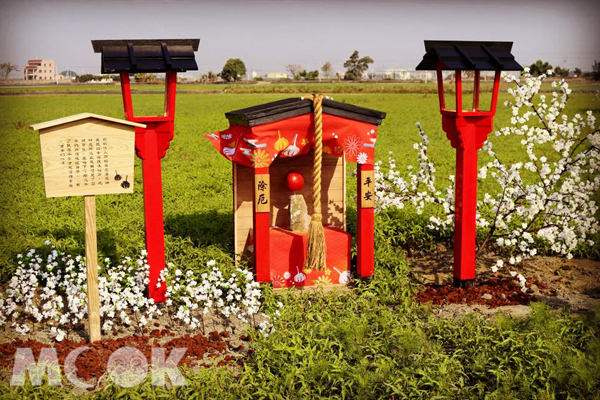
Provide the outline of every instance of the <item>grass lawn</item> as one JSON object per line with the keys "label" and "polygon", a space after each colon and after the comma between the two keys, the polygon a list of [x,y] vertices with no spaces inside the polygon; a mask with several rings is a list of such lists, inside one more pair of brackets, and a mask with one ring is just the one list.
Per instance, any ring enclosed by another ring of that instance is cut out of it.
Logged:
{"label": "grass lawn", "polygon": [[[86,111],[119,118],[123,117],[121,97],[117,95],[57,95],[53,96],[0,96],[0,166],[3,172],[0,177],[1,193],[0,212],[2,216],[0,254],[0,275],[5,279],[10,275],[16,254],[27,248],[40,246],[47,238],[74,249],[83,250],[82,202],[80,198],[45,198],[38,133],[29,130],[28,125]],[[186,252],[229,255],[232,249],[231,205],[232,200],[230,163],[216,152],[202,135],[226,128],[228,124],[223,112],[289,97],[283,94],[180,94],[177,98],[177,108],[175,137],[163,161],[164,204],[167,246],[172,257]],[[388,112],[380,129],[376,158],[386,160],[392,150],[400,168],[415,162],[415,151],[411,145],[419,138],[414,122],[419,121],[431,140],[430,155],[436,162],[441,176],[446,177],[454,173],[454,152],[442,130],[436,94],[336,94],[333,99]],[[109,195],[97,198],[100,257],[129,254],[143,246],[143,204],[140,160],[136,160],[135,193],[129,196]],[[491,137],[500,156],[510,162],[521,160],[519,137]],[[138,95],[133,99],[137,115],[160,113],[162,95]],[[592,93],[575,93],[570,104],[572,112],[583,112],[587,109],[599,110],[600,101]],[[500,128],[509,122],[510,110],[501,105],[509,96],[501,93],[495,127]],[[349,205],[354,192],[353,176],[348,176]],[[482,185],[480,195],[490,189]],[[487,160],[487,155],[482,155],[480,163]],[[349,172],[356,166],[348,164]]]}
{"label": "grass lawn", "polygon": [[[600,313],[588,318],[577,318],[536,305],[533,315],[522,321],[504,317],[489,321],[476,317],[455,321],[437,320],[411,299],[414,288],[407,275],[409,267],[382,227],[376,237],[376,274],[371,282],[360,286],[356,294],[280,296],[265,288],[267,300],[282,299],[286,305],[272,337],[257,340],[255,354],[242,369],[228,370],[211,369],[189,375],[191,386],[172,390],[142,386],[123,393],[126,398],[137,398],[148,389],[148,397],[248,398],[481,398],[490,393],[492,398],[598,398],[600,387]],[[259,93],[207,93],[213,85],[181,85],[181,90],[193,90],[199,93],[178,95],[174,139],[162,163],[167,260],[183,268],[193,268],[212,258],[229,263],[233,252],[231,164],[200,136],[228,127],[224,112],[293,96],[285,93],[261,93],[263,86],[254,85]],[[41,248],[46,238],[74,254],[84,254],[83,205],[82,198],[45,198],[38,133],[28,129],[29,125],[85,111],[123,119],[122,98],[116,94],[92,95],[0,96],[0,279],[4,283],[14,271],[16,255],[32,248]],[[376,158],[383,161],[392,150],[401,168],[416,161],[412,143],[419,138],[414,123],[419,121],[431,140],[430,152],[442,177],[454,174],[454,151],[442,130],[436,93],[339,93],[334,85],[298,86],[289,89],[301,93],[318,90],[334,94],[334,99],[389,113],[379,131]],[[97,214],[99,259],[132,256],[144,247],[144,228],[141,161],[137,159],[133,195],[97,196]],[[522,161],[520,138],[490,136],[500,157],[510,162]],[[594,93],[581,91],[573,93],[568,112],[572,114],[592,109],[600,118],[600,98]],[[137,115],[160,113],[162,96],[141,94],[133,97]],[[20,389],[3,387],[1,391],[8,397],[61,395],[61,390],[49,387]],[[511,112],[501,104],[510,97],[501,92],[495,126],[499,128],[509,123]],[[348,175],[349,218],[354,216],[355,177]],[[51,91],[59,86],[38,88],[0,88],[0,92],[29,90]],[[104,86],[69,86],[70,91],[102,90]],[[95,396],[108,398],[119,393],[118,388],[110,387]],[[162,86],[141,86],[138,90],[162,90]],[[493,189],[482,184],[478,193]],[[350,221],[349,230],[354,234],[355,225]],[[119,86],[109,86],[117,93]],[[356,166],[348,164],[349,173]]]}

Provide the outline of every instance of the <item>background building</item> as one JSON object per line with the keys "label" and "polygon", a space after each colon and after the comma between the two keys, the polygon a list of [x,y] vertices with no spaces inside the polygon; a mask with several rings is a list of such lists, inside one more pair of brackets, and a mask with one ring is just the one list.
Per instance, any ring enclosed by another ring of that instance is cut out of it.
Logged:
{"label": "background building", "polygon": [[288,77],[287,73],[281,72],[268,72],[266,76],[267,79],[284,79],[288,78]]}
{"label": "background building", "polygon": [[24,67],[23,72],[23,80],[53,80],[57,79],[56,72],[55,61],[53,60],[32,59],[34,60],[28,60],[28,65]]}

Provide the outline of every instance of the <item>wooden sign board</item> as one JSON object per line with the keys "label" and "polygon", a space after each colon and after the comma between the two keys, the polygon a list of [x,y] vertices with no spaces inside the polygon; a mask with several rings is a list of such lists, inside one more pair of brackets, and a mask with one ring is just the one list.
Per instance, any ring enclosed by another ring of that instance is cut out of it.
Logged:
{"label": "wooden sign board", "polygon": [[144,127],[144,125],[88,113],[84,113],[32,126],[32,129],[40,131],[40,137],[46,197],[77,196],[122,193],[132,193],[134,176],[135,126]]}

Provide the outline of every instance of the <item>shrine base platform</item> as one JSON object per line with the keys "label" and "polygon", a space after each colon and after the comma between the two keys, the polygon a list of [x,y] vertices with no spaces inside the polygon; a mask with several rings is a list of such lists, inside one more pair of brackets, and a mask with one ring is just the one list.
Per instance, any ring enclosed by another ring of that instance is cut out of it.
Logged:
{"label": "shrine base platform", "polygon": [[326,264],[326,269],[319,271],[315,269],[311,270],[303,269],[307,243],[307,232],[295,232],[284,228],[276,227],[270,227],[270,257],[271,281],[274,287],[302,287],[318,285],[328,286],[333,285],[346,285],[351,281],[350,267],[351,245],[351,235],[341,229],[325,226],[324,230],[327,249]]}

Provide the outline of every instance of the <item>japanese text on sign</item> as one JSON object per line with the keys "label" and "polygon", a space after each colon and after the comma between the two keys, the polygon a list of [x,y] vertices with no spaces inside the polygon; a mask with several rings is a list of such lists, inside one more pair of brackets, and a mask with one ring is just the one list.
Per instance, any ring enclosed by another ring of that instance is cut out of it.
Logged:
{"label": "japanese text on sign", "polygon": [[374,171],[370,171],[361,171],[360,191],[361,201],[361,208],[375,208],[375,186]]}
{"label": "japanese text on sign", "polygon": [[270,193],[269,186],[270,182],[269,178],[269,174],[260,174],[255,176],[255,208],[256,212],[270,212]]}
{"label": "japanese text on sign", "polygon": [[41,131],[40,135],[46,192],[47,197],[76,196],[116,193],[132,193],[133,189],[134,151],[134,135],[133,128],[116,126],[101,120],[71,125],[66,125]]}

